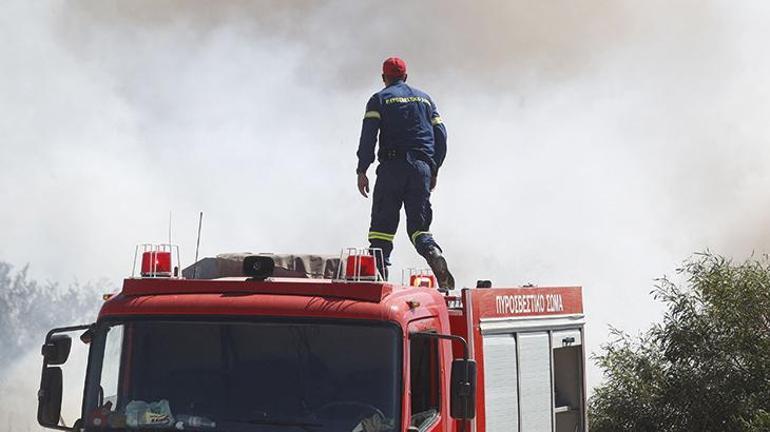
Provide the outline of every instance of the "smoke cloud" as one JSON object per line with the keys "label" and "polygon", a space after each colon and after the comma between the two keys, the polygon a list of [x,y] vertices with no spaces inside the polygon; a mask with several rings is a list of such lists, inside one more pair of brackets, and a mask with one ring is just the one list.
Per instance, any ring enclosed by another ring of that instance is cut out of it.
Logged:
{"label": "smoke cloud", "polygon": [[[185,263],[193,259],[198,210],[205,212],[201,255],[240,251],[336,253],[343,246],[364,244],[371,204],[355,191],[355,153],[365,101],[381,87],[379,67],[385,56],[400,55],[409,63],[409,82],[433,95],[449,131],[449,154],[434,197],[434,232],[460,282],[468,287],[478,279],[492,279],[496,284],[583,285],[588,319],[588,348],[594,351],[605,337],[607,323],[634,331],[655,319],[660,311],[648,294],[655,278],[671,271],[691,252],[706,249],[739,257],[768,250],[770,197],[769,61],[764,52],[770,6],[761,1],[607,1],[365,2],[149,0],[126,2],[32,2],[10,0],[0,18],[0,150],[4,167],[0,174],[0,258],[17,263],[31,262],[38,276],[59,279],[107,276],[116,280],[130,273],[135,243],[166,240],[170,210],[175,241],[181,244]],[[424,265],[410,246],[403,225],[396,239],[395,269]],[[589,382],[597,383],[599,371],[589,370]]]}

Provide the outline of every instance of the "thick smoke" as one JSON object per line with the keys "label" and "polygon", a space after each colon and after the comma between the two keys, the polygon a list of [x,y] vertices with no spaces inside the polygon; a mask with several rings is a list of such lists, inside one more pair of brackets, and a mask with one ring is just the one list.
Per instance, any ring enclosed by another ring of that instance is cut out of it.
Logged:
{"label": "thick smoke", "polygon": [[[135,242],[166,239],[169,210],[185,262],[192,260],[197,210],[205,210],[202,255],[244,250],[336,252],[340,247],[364,243],[370,204],[354,190],[354,156],[365,100],[380,87],[379,66],[385,56],[402,55],[410,66],[409,82],[433,94],[449,130],[449,155],[434,198],[435,220],[433,228],[462,284],[489,277],[498,284],[579,284],[585,286],[590,351],[604,339],[608,322],[631,331],[649,323],[659,313],[648,294],[654,278],[668,272],[689,253],[706,248],[738,256],[767,250],[770,173],[768,61],[764,51],[770,7],[764,2],[499,1],[479,2],[234,1],[30,2],[13,0],[0,15],[0,137],[4,168],[0,173],[0,227],[0,257],[16,262],[33,262],[43,275],[58,278],[107,276],[117,279],[129,273]],[[396,269],[423,264],[409,244],[402,225],[396,244]]]}
{"label": "thick smoke", "polygon": [[[41,363],[40,347],[48,330],[54,327],[86,323],[93,319],[101,302],[101,293],[114,291],[114,287],[108,281],[98,281],[84,284],[74,283],[65,288],[50,282],[42,283],[28,277],[27,267],[16,271],[8,264],[0,261],[0,348],[0,431],[23,431],[36,430],[36,403]],[[63,417],[70,426],[77,417],[79,404],[78,395],[82,396],[83,379],[88,347],[78,341],[79,333],[70,335],[74,341],[69,360],[63,367],[64,380],[67,392],[63,400]]]}

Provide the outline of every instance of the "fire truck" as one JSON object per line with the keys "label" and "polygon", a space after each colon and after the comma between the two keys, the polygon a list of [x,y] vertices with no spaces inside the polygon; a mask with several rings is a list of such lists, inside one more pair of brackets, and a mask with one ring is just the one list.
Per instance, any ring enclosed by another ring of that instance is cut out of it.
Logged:
{"label": "fire truck", "polygon": [[[229,254],[200,260],[180,272],[178,249],[168,245],[144,245],[137,249],[134,274],[123,281],[121,292],[107,295],[95,323],[52,329],[44,339],[41,383],[38,395],[38,423],[48,428],[77,431],[186,430],[198,431],[377,432],[393,431],[490,432],[570,432],[587,430],[583,304],[581,287],[498,287],[482,279],[475,287],[447,292],[438,289],[430,272],[407,271],[400,284],[383,280],[377,269],[377,251],[350,248],[338,256],[255,254]],[[62,397],[76,387],[68,378],[66,392],[62,369],[70,356],[73,342],[87,350],[87,366],[74,381],[83,388],[76,421],[67,423],[62,413]]]}

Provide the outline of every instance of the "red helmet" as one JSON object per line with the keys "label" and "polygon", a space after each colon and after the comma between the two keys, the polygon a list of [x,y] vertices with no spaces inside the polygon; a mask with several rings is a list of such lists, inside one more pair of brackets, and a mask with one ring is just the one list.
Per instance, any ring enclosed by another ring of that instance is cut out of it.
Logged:
{"label": "red helmet", "polygon": [[396,57],[390,57],[384,61],[383,66],[383,73],[386,77],[391,78],[403,78],[406,74],[406,65],[405,61],[400,58]]}

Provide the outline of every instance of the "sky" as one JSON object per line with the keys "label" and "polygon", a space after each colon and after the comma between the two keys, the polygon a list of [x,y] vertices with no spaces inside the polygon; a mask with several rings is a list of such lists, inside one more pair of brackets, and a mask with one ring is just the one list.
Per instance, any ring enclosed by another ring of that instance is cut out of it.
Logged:
{"label": "sky", "polygon": [[[236,251],[337,254],[342,247],[365,246],[371,203],[356,192],[355,155],[366,100],[381,88],[380,63],[393,54],[406,59],[410,84],[430,93],[448,129],[448,155],[433,196],[435,237],[442,246],[460,286],[474,286],[477,279],[490,279],[497,285],[583,285],[589,353],[606,340],[608,324],[634,333],[661,317],[661,308],[649,294],[658,277],[669,275],[693,252],[708,250],[739,259],[770,247],[770,59],[766,54],[770,3],[759,1],[520,1],[270,1],[136,0],[131,2],[6,0],[0,22],[0,260],[29,268],[35,278],[64,282],[108,278],[116,284],[131,273],[135,244],[167,241],[170,215],[173,241],[180,244],[183,267],[194,259],[198,211],[204,211],[201,257]],[[425,265],[409,244],[402,219],[394,250],[394,270]],[[589,384],[598,384],[601,372],[590,365]]]}

